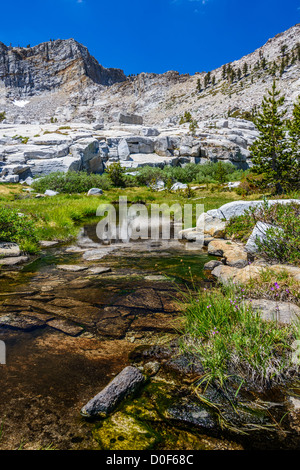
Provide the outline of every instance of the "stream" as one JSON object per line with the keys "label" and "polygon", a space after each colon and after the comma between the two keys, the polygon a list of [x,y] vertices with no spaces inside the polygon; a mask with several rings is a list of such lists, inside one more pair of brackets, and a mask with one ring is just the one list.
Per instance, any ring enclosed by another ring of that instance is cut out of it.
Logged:
{"label": "stream", "polygon": [[[256,432],[256,441],[252,437],[239,439],[239,432],[232,429],[222,433],[217,425],[215,414],[190,397],[190,386],[197,374],[178,353],[175,345],[183,325],[178,301],[186,287],[211,286],[211,281],[203,273],[203,265],[214,258],[194,244],[177,240],[139,241],[106,245],[98,241],[95,224],[83,226],[76,243],[58,245],[45,249],[27,265],[17,269],[2,269],[0,275],[0,339],[6,344],[6,365],[1,365],[0,412],[0,449],[107,449],[112,450],[125,449],[241,449],[251,447],[249,442],[260,442],[267,428],[286,413],[285,398],[280,391],[271,397],[257,397],[255,409],[252,414],[253,428]],[[139,396],[126,400],[111,417],[103,422],[90,422],[81,417],[79,409],[98,393],[125,367],[131,364],[160,368]],[[289,422],[289,430],[271,434],[270,449],[281,441],[283,447],[299,448],[299,434],[290,427],[294,423]],[[271,409],[276,411],[270,422],[264,417]],[[262,406],[267,401],[273,405]]]}

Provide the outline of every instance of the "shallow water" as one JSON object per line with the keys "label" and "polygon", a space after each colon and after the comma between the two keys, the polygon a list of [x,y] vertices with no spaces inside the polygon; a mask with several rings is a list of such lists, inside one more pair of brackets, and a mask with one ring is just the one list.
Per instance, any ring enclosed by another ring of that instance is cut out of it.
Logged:
{"label": "shallow water", "polygon": [[[190,253],[186,243],[174,241],[154,243],[146,241],[132,244],[114,244],[114,250],[98,261],[84,261],[83,252],[68,252],[69,244],[43,250],[40,255],[22,268],[3,271],[0,279],[1,291],[0,304],[1,316],[16,314],[18,317],[39,319],[41,324],[28,327],[9,325],[0,328],[0,340],[5,341],[7,353],[7,365],[1,365],[0,410],[0,420],[3,424],[0,448],[13,449],[21,446],[27,449],[35,449],[51,445],[60,449],[85,448],[97,448],[97,444],[91,435],[91,425],[82,420],[79,413],[82,406],[97,393],[119,372],[129,363],[128,354],[139,344],[157,344],[177,336],[174,326],[179,314],[175,301],[178,296],[178,287],[191,282],[191,270],[194,277],[193,282],[200,284],[208,282],[203,274],[203,265],[211,258],[203,251]],[[56,267],[62,264],[83,264],[89,267],[109,266],[112,271],[101,275],[91,275],[86,271],[77,273],[62,271]],[[77,241],[85,250],[101,248],[101,244],[96,247],[95,226],[86,226]],[[49,325],[55,319],[63,320],[83,329],[78,336]]]}
{"label": "shallow water", "polygon": [[[3,270],[0,280],[1,292],[7,295],[0,297],[0,316],[15,315],[21,318],[38,320],[40,324],[13,324],[0,327],[0,340],[5,341],[7,352],[7,365],[0,365],[0,422],[4,424],[0,442],[0,449],[37,449],[49,446],[59,449],[99,449],[98,426],[81,418],[79,410],[133,359],[131,355],[136,348],[154,345],[168,348],[169,342],[177,338],[182,322],[178,301],[185,287],[210,286],[211,280],[206,278],[203,269],[204,264],[213,258],[194,244],[173,240],[147,241],[121,244],[115,243],[108,247],[97,242],[94,225],[82,228],[76,244],[59,246],[43,250],[38,257],[19,270]],[[285,429],[281,437],[256,428],[256,437],[240,440],[237,435],[214,430],[202,430],[184,421],[171,421],[164,406],[178,407],[178,403],[185,403],[188,418],[200,415],[194,402],[186,402],[185,391],[173,383],[174,376],[178,382],[176,370],[154,379],[138,398],[121,405],[121,417],[136,416],[159,436],[155,449],[220,449],[259,448],[262,442],[269,448],[298,448],[300,440],[297,433]],[[275,422],[286,421],[287,403],[285,394],[278,390],[261,396],[250,396],[257,404],[256,414],[267,403],[265,410],[272,427]],[[83,258],[87,250],[112,249],[100,260],[88,261]],[[57,269],[61,265],[83,265],[89,269],[80,272],[70,272]],[[89,274],[90,267],[108,267],[112,270],[99,275]],[[111,441],[105,444],[112,450],[116,441],[114,428],[108,426],[108,433],[112,433]],[[127,444],[134,450],[134,439]],[[300,391],[295,389],[294,396],[298,396]]]}

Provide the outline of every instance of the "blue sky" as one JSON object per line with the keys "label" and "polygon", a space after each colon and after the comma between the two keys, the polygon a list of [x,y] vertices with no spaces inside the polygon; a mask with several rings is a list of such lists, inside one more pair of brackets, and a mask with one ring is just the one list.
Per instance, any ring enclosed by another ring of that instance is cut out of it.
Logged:
{"label": "blue sky", "polygon": [[300,0],[127,0],[35,0],[31,1],[17,0],[11,2],[1,1],[1,15],[0,40],[6,44],[26,46],[28,44],[34,45],[56,38],[66,39],[71,37],[87,46],[91,53],[103,66],[122,68],[126,74],[145,72],[161,73],[170,70],[193,74],[198,71],[207,71],[239,58],[251,52],[262,45],[271,37],[300,22]]}

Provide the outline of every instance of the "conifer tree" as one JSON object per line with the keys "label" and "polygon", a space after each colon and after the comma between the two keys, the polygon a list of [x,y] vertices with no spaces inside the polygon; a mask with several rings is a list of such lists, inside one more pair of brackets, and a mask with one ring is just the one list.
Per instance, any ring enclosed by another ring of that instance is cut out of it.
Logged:
{"label": "conifer tree", "polygon": [[246,76],[248,72],[248,64],[245,62],[243,66],[243,74]]}
{"label": "conifer tree", "polygon": [[289,177],[289,174],[293,166],[293,160],[286,137],[284,126],[284,117],[287,112],[280,109],[283,104],[285,99],[276,88],[276,83],[274,79],[272,88],[263,99],[262,106],[262,110],[256,117],[254,121],[260,133],[259,137],[250,148],[253,158],[253,171],[257,173],[261,173],[265,174],[267,180],[271,185],[275,187],[277,193],[282,193],[283,189],[287,187],[286,183]]}

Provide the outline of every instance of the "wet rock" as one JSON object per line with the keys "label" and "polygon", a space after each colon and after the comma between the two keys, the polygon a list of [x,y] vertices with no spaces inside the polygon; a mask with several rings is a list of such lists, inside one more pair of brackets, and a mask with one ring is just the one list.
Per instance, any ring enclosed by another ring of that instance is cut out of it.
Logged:
{"label": "wet rock", "polygon": [[86,251],[83,256],[83,259],[87,261],[96,261],[101,259],[115,249],[114,247],[104,247],[104,248]]}
{"label": "wet rock", "polygon": [[133,416],[126,415],[125,413],[118,412],[104,422],[100,428],[96,429],[93,433],[94,438],[98,441],[103,450],[111,450],[115,451],[128,450],[144,450],[151,449],[157,440],[157,437],[153,430],[146,424],[136,420]]}
{"label": "wet rock", "polygon": [[44,248],[47,248],[55,246],[60,242],[56,241],[46,241],[42,240],[44,241],[40,241],[40,246]]}
{"label": "wet rock", "polygon": [[71,336],[77,336],[84,331],[84,329],[78,325],[75,324],[67,320],[61,319],[55,319],[48,322],[48,326],[52,328],[60,331]]}
{"label": "wet rock", "polygon": [[111,268],[107,267],[91,267],[93,268],[89,268],[88,271],[89,274],[98,275],[106,273],[111,272]]}
{"label": "wet rock", "polygon": [[153,310],[162,310],[163,308],[160,298],[157,293],[154,289],[149,289],[139,288],[134,293],[129,295],[124,298],[122,298],[115,303],[115,305],[120,305],[135,308],[143,308]]}
{"label": "wet rock", "polygon": [[203,269],[205,270],[209,270],[210,271],[214,270],[217,266],[222,265],[222,262],[221,261],[213,260],[205,264]]}
{"label": "wet rock", "polygon": [[176,404],[169,408],[166,413],[166,418],[173,419],[181,423],[186,424],[190,426],[195,426],[200,428],[203,430],[211,430],[217,426],[217,422],[213,414],[197,403],[190,402],[184,398]]}
{"label": "wet rock", "polygon": [[105,307],[103,313],[101,313],[101,318],[98,320],[96,325],[98,333],[102,335],[120,339],[124,337],[134,318],[134,316],[130,314],[130,309],[124,309],[116,307]]}
{"label": "wet rock", "polygon": [[247,266],[248,262],[248,256],[246,251],[244,247],[232,242],[224,240],[215,240],[210,242],[208,246],[208,253],[215,256],[224,256],[227,265],[233,267],[239,268],[243,268]]}
{"label": "wet rock", "polygon": [[85,302],[84,302],[70,298],[61,298],[57,297],[57,298],[51,300],[48,304],[49,305],[51,305],[65,308],[69,308],[78,307],[87,308],[91,307],[91,305]]}
{"label": "wet rock", "polygon": [[27,315],[20,315],[11,313],[11,314],[4,315],[0,317],[0,327],[4,328],[8,328],[21,330],[26,331],[31,331],[37,328],[44,326],[44,322],[34,317]]}
{"label": "wet rock", "polygon": [[108,416],[123,399],[137,391],[145,381],[145,377],[143,375],[136,367],[129,366],[124,369],[98,394],[81,409],[82,416],[87,417],[104,417]]}
{"label": "wet rock", "polygon": [[195,363],[195,357],[184,354],[176,355],[178,356],[173,357],[164,364],[164,368],[166,371],[173,372],[182,376],[198,376],[203,374],[204,370],[201,363]]}
{"label": "wet rock", "polygon": [[151,377],[157,374],[160,368],[160,363],[156,361],[150,361],[152,362],[147,362],[144,366],[144,373],[149,376]]}
{"label": "wet rock", "polygon": [[88,269],[88,266],[78,265],[58,265],[57,268],[64,271],[75,272],[80,272]]}
{"label": "wet rock", "polygon": [[29,257],[25,256],[17,256],[19,257],[1,258],[0,259],[0,265],[7,266],[13,266],[27,262],[29,259]]}

